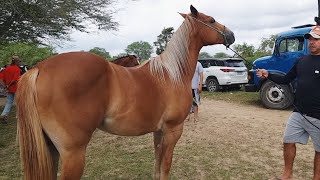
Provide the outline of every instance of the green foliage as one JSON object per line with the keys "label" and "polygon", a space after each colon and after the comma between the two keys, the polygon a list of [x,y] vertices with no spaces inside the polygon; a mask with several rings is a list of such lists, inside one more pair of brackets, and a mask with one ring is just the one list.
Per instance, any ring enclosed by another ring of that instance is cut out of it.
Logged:
{"label": "green foliage", "polygon": [[249,45],[246,43],[241,44],[243,45],[237,44],[236,43],[233,47],[233,49],[243,57],[250,57],[254,56],[255,49],[253,45]]}
{"label": "green foliage", "polygon": [[168,27],[170,28],[164,28],[161,33],[161,34],[157,36],[157,40],[158,41],[154,42],[154,46],[156,46],[156,54],[159,55],[164,51],[174,32],[173,33],[174,29],[173,27]]}
{"label": "green foliage", "polygon": [[209,53],[205,52],[200,52],[199,55],[198,59],[212,58],[212,57]]}
{"label": "green foliage", "polygon": [[89,50],[90,53],[93,53],[98,55],[110,61],[111,59],[112,61],[112,59],[109,52],[107,52],[104,48],[94,47],[94,48]]}
{"label": "green foliage", "polygon": [[212,57],[217,58],[225,58],[230,57],[228,54],[221,52],[217,53]]}
{"label": "green foliage", "polygon": [[277,37],[277,35],[270,35],[270,37],[268,38],[262,38],[262,40],[259,47],[256,52],[256,55],[261,56],[268,56],[272,54],[272,50],[273,50],[274,43]]}
{"label": "green foliage", "polygon": [[272,55],[272,52],[275,40],[277,37],[276,35],[272,35],[268,38],[262,38],[262,40],[260,44],[258,49],[255,49],[253,45],[249,45],[246,43],[240,44],[242,45],[238,44],[233,45],[233,49],[238,53],[239,53],[241,57],[242,57],[246,60],[245,62],[248,69],[252,69],[252,62],[261,57]]}
{"label": "green foliage", "polygon": [[0,65],[3,66],[11,63],[11,58],[14,54],[20,57],[22,61],[22,64],[29,65],[27,66],[32,66],[38,62],[55,54],[56,54],[53,48],[51,47],[42,47],[38,45],[30,43],[29,44],[23,43],[11,43],[6,45],[0,46]]}
{"label": "green foliage", "polygon": [[153,49],[151,45],[147,42],[141,41],[137,42],[134,42],[127,46],[127,49],[126,47],[125,52],[129,54],[133,54],[137,55],[140,59],[144,59],[145,60],[150,58],[152,53],[153,53]]}
{"label": "green foliage", "polygon": [[110,0],[70,0],[66,1],[56,0],[43,0],[39,1],[23,0],[11,0],[7,1],[1,1],[0,12],[0,17],[1,21],[0,26],[0,45],[9,42],[28,42],[43,43],[43,41],[49,37],[61,40],[62,39],[68,39],[71,28],[72,29],[83,31],[91,24],[97,25],[98,29],[107,30],[117,30],[118,23],[113,20],[114,9],[111,5],[116,1]]}

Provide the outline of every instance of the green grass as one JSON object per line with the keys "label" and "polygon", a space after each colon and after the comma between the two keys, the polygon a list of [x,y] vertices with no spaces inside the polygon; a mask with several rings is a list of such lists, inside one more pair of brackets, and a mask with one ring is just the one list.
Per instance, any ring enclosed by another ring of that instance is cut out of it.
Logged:
{"label": "green grass", "polygon": [[[9,121],[8,125],[6,125],[0,124],[0,179],[2,180],[9,179],[7,180],[16,179],[20,179],[21,175],[20,161],[19,156],[18,144],[16,138],[16,125],[15,110],[14,108],[12,113],[11,113],[9,117]],[[0,106],[1,110],[4,108]]]}
{"label": "green grass", "polygon": [[229,102],[251,105],[262,106],[261,102],[259,98],[259,92],[245,92],[242,90],[240,91],[231,91],[217,92],[213,92],[203,91],[201,94],[201,98],[206,98],[214,100],[221,100]]}

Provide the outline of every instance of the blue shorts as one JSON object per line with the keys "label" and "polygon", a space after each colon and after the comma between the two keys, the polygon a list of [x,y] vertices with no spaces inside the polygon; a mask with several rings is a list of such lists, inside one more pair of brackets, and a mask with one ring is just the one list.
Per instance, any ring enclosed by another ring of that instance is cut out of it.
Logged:
{"label": "blue shorts", "polygon": [[[314,147],[315,151],[320,152],[320,129],[319,131],[320,125],[320,120],[306,115],[304,115],[309,121],[306,120],[301,114],[297,112],[293,112],[289,118],[287,124],[285,131],[283,141],[284,139],[284,143],[294,143],[307,144],[309,137],[311,137]],[[315,126],[319,127],[317,128]]]}

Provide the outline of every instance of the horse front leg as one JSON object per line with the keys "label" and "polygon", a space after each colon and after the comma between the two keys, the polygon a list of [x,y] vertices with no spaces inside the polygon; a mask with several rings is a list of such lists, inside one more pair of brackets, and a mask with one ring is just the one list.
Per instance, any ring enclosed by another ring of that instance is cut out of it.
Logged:
{"label": "horse front leg", "polygon": [[160,168],[161,160],[162,146],[163,134],[162,130],[158,131],[157,131],[153,133],[154,139],[155,158],[154,173],[154,179],[156,180],[160,179]]}
{"label": "horse front leg", "polygon": [[173,152],[175,146],[181,135],[183,131],[183,123],[181,123],[181,124],[173,126],[169,124],[166,124],[162,130],[154,133],[155,155],[156,159],[155,168],[155,174],[154,178],[158,180],[167,180],[169,176],[169,172],[171,167]]}

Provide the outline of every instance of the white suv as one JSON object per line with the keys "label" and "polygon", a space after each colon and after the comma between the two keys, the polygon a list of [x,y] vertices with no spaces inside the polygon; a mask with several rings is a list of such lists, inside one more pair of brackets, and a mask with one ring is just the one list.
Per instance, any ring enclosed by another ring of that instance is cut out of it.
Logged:
{"label": "white suv", "polygon": [[207,59],[202,59],[198,60],[202,65],[204,69],[203,78],[203,87],[206,87],[208,91],[213,92],[218,91],[223,88],[227,87],[231,87],[235,88],[240,89],[242,85],[248,83],[247,75],[248,75],[246,66],[244,64],[242,59],[236,58],[225,58],[221,59],[217,58],[209,58]]}

